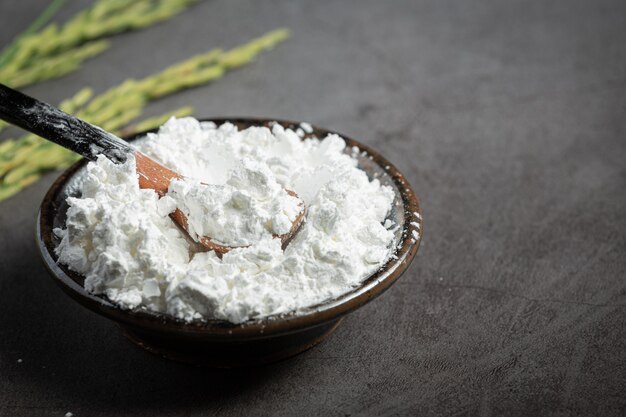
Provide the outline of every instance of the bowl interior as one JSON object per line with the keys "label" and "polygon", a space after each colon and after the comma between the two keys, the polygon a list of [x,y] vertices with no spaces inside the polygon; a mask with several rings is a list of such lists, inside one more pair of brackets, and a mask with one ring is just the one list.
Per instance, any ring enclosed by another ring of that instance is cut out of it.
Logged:
{"label": "bowl interior", "polygon": [[[361,285],[338,297],[293,313],[270,316],[236,325],[222,320],[198,321],[187,323],[168,316],[139,309],[132,311],[119,309],[105,297],[88,294],[83,287],[84,277],[70,270],[64,265],[58,264],[54,250],[61,241],[52,231],[56,228],[64,228],[68,206],[66,200],[68,196],[78,196],[80,193],[76,186],[77,178],[85,170],[86,160],[80,161],[63,173],[50,189],[43,202],[40,213],[37,236],[42,256],[48,268],[60,286],[74,298],[92,310],[123,323],[179,332],[196,333],[211,333],[216,335],[245,336],[290,332],[299,328],[315,326],[337,318],[357,308],[381,293],[393,283],[408,266],[418,249],[421,238],[421,213],[417,198],[400,172],[384,158],[368,147],[341,134],[347,144],[345,152],[355,156],[359,167],[366,172],[370,179],[376,178],[384,185],[390,186],[395,193],[394,204],[387,217],[398,226],[395,231],[394,242],[395,252],[380,269],[363,281]],[[249,119],[226,118],[222,119],[201,119],[214,122],[218,125],[228,121],[243,129],[252,126],[270,126],[276,119]],[[306,134],[304,138],[315,137],[322,139],[332,131],[314,127],[311,133]],[[296,130],[300,127],[299,122],[278,121],[282,126]],[[144,136],[147,131],[127,139],[133,140]]]}

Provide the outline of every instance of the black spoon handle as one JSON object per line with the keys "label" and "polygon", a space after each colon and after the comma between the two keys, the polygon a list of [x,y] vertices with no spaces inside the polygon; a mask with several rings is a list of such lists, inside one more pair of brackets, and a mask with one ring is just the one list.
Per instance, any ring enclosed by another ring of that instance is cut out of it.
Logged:
{"label": "black spoon handle", "polygon": [[98,154],[102,154],[114,162],[119,163],[125,162],[129,153],[133,153],[134,149],[127,143],[116,136],[97,127],[74,117],[54,107],[10,88],[0,83],[0,118],[19,127],[60,145],[81,155],[90,160],[95,160]]}

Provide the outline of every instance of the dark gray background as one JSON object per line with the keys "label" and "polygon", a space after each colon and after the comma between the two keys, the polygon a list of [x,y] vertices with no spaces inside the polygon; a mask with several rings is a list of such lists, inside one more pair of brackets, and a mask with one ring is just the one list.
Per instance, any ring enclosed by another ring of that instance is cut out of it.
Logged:
{"label": "dark gray background", "polygon": [[[142,76],[215,46],[232,47],[279,25],[291,28],[292,39],[214,84],[179,94],[150,107],[154,115],[182,105],[194,104],[197,116],[251,115],[303,120],[345,133],[375,147],[402,170],[422,200],[425,227],[423,245],[411,268],[386,294],[348,317],[327,342],[289,361],[261,368],[227,371],[194,368],[163,360],[139,349],[123,338],[114,324],[80,307],[56,287],[42,266],[33,239],[37,208],[55,173],[0,206],[0,415],[62,416],[69,410],[76,416],[232,415],[365,416],[394,415],[625,415],[626,402],[626,1],[611,1],[286,1],[222,1],[206,1],[172,20],[149,29],[115,38],[113,47],[74,74],[25,90],[55,103],[88,84],[101,91],[130,76]],[[0,42],[3,46],[38,14],[37,1],[4,0],[0,5]],[[60,16],[81,7],[74,1]]]}

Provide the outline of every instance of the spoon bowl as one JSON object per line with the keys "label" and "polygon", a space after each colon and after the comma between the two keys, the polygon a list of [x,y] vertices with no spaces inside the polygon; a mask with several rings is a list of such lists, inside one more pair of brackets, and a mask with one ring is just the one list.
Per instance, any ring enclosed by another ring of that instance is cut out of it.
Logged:
{"label": "spoon bowl", "polygon": [[[209,238],[205,237],[200,238],[199,242],[195,241],[189,234],[187,231],[187,219],[183,213],[178,209],[170,215],[174,221],[186,235],[188,241],[192,247],[192,252],[199,252],[214,251],[220,259],[222,255],[238,247],[224,245],[217,243]],[[281,240],[282,249],[284,250],[289,243],[297,234],[305,218],[306,208],[303,202],[301,200],[301,210],[293,221],[289,232],[282,235],[273,235],[273,237]],[[286,190],[287,193],[298,198],[297,194],[290,190]]]}

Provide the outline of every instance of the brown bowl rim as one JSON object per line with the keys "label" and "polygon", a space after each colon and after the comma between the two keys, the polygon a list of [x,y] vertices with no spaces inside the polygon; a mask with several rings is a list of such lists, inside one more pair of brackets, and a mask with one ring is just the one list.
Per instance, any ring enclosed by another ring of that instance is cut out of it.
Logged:
{"label": "brown bowl rim", "polygon": [[[58,177],[45,195],[38,214],[36,240],[44,263],[57,284],[74,299],[91,310],[117,322],[149,330],[201,336],[219,340],[262,338],[299,331],[337,319],[360,307],[384,292],[404,273],[417,253],[422,237],[422,214],[419,201],[403,174],[390,162],[370,147],[340,133],[311,125],[313,132],[305,136],[323,138],[330,134],[336,134],[344,139],[348,148],[356,146],[388,174],[400,193],[405,217],[402,235],[394,257],[386,262],[379,270],[364,280],[358,287],[338,297],[292,313],[274,315],[237,324],[219,320],[213,320],[185,322],[167,315],[139,309],[125,310],[112,303],[104,297],[88,293],[77,280],[84,279],[81,275],[69,270],[66,266],[58,264],[54,248],[52,224],[56,211],[54,205],[55,197],[65,183],[89,161],[82,159],[71,166]],[[267,126],[275,123],[295,129],[302,123],[283,119],[244,117],[222,117],[218,118],[199,118],[200,122],[212,122],[218,125],[228,122],[240,126]],[[153,129],[132,135],[126,140],[134,140],[157,130]],[[414,230],[419,234],[416,240],[412,234]]]}

